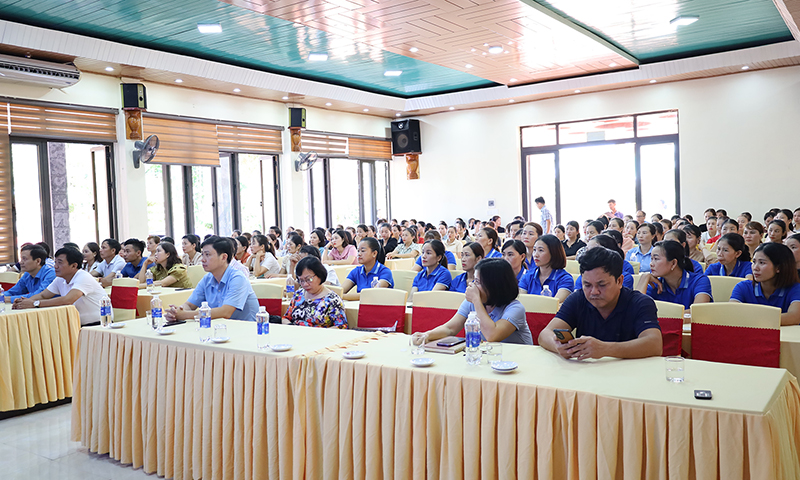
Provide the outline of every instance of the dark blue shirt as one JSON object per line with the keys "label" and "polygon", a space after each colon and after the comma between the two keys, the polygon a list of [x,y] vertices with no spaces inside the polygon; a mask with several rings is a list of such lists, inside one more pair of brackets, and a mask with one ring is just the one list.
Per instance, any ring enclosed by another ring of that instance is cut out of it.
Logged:
{"label": "dark blue shirt", "polygon": [[[572,293],[574,282],[573,277],[563,269],[553,269],[544,283],[548,287],[553,297],[562,289],[566,289]],[[519,288],[523,289],[529,294],[540,295],[543,289],[543,285],[540,281],[539,276],[540,269],[537,267],[532,270],[528,270],[525,276],[519,282]]]}
{"label": "dark blue shirt", "polygon": [[[446,255],[448,265],[457,265],[457,263],[454,254],[448,250],[445,251],[445,257]],[[415,263],[420,267],[422,268],[422,257],[423,256],[419,255]]]}
{"label": "dark blue shirt", "polygon": [[[623,260],[623,287],[634,289],[633,282],[634,268],[627,260]],[[575,291],[582,289],[582,275],[579,275],[575,281]]]}
{"label": "dark blue shirt", "polygon": [[603,319],[599,311],[586,299],[582,290],[575,291],[564,302],[555,316],[569,324],[571,328],[577,328],[577,336],[590,336],[602,341],[615,342],[622,342],[636,339],[644,331],[651,328],[660,329],[657,317],[657,309],[653,299],[639,292],[623,287],[621,290],[615,307],[607,319]]}
{"label": "dark blue shirt", "polygon": [[17,298],[21,297],[26,298],[30,297],[41,292],[49,286],[55,278],[55,272],[53,268],[46,265],[39,270],[34,278],[27,271],[22,275],[14,286],[5,292],[4,297],[12,302]]}
{"label": "dark blue shirt", "polygon": [[484,257],[487,258],[502,258],[502,254],[498,251],[494,249],[493,249]]}
{"label": "dark blue shirt", "polygon": [[711,285],[707,276],[692,272],[683,271],[683,275],[680,284],[676,291],[672,290],[663,278],[659,278],[662,284],[662,292],[659,294],[656,287],[649,285],[647,289],[647,295],[656,300],[682,304],[688,310],[698,294],[705,293],[713,300]]}
{"label": "dark blue shirt", "polygon": [[372,279],[377,277],[380,280],[386,280],[389,284],[389,288],[393,288],[394,284],[392,274],[389,268],[378,262],[376,262],[372,269],[367,274],[363,265],[360,265],[351,271],[346,278],[356,285],[357,291],[359,293],[366,288],[371,288]]}
{"label": "dark blue shirt", "polygon": [[449,291],[456,292],[465,293],[467,286],[467,273],[465,272],[452,279]]}
{"label": "dark blue shirt", "polygon": [[728,274],[721,263],[710,264],[706,269],[705,274],[709,276],[727,276],[744,278],[748,275],[752,274],[752,263],[749,261],[737,261],[732,273]]}
{"label": "dark blue shirt", "polygon": [[442,284],[449,289],[452,281],[452,277],[449,270],[441,265],[437,265],[432,273],[428,274],[428,270],[426,267],[415,276],[412,287],[416,287],[419,291],[431,291],[438,284]]}
{"label": "dark blue shirt", "polygon": [[147,257],[144,257],[139,261],[138,265],[134,265],[133,263],[129,262],[122,268],[121,272],[122,276],[128,278],[132,278],[136,276],[140,272],[141,268]]}
{"label": "dark blue shirt", "polygon": [[736,300],[742,303],[747,303],[765,305],[781,308],[782,313],[786,313],[792,303],[800,301],[800,282],[793,285],[775,290],[768,299],[764,296],[759,282],[747,280],[738,283],[735,287],[731,295],[731,300]]}

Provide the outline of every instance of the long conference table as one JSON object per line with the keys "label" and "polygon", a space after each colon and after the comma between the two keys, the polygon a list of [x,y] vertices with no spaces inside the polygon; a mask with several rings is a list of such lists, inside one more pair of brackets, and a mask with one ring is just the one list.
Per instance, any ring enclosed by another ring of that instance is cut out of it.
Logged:
{"label": "long conference table", "polygon": [[[568,361],[538,347],[505,344],[503,358],[519,363],[519,370],[506,374],[495,373],[487,365],[467,366],[463,355],[428,354],[436,360],[428,369],[411,366],[407,335],[272,325],[273,342],[294,345],[287,353],[261,353],[255,347],[255,324],[225,320],[232,341],[221,344],[199,344],[194,323],[177,326],[177,333],[159,337],[140,320],[132,320],[122,329],[84,328],[80,335],[80,354],[74,370],[72,438],[94,451],[158,475],[180,479],[412,478],[667,479],[800,479],[800,391],[796,379],[784,370],[686,360],[686,382],[676,385],[665,381],[664,359]],[[340,353],[350,347],[367,353],[359,360],[345,360]],[[712,390],[712,401],[695,400],[694,389]]]}

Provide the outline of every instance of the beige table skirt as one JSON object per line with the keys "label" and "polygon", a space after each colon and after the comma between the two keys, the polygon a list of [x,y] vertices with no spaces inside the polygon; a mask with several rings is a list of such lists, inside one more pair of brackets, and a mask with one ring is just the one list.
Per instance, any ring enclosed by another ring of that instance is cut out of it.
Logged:
{"label": "beige table skirt", "polygon": [[0,315],[0,411],[6,411],[29,408],[36,405],[55,401],[72,396],[73,378],[73,361],[76,355],[80,320],[79,314],[75,306],[65,306],[39,309],[16,310]]}

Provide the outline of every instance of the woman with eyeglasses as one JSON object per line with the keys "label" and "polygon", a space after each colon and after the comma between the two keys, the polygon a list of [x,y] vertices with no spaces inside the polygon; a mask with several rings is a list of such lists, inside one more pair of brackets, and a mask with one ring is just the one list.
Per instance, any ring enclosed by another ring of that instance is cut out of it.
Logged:
{"label": "woman with eyeglasses", "polygon": [[327,271],[324,265],[316,258],[312,256],[308,256],[298,261],[295,272],[298,282],[302,289],[298,290],[293,297],[283,317],[283,323],[310,327],[347,329],[348,325],[343,305],[339,296],[327,288],[324,284],[327,278]]}

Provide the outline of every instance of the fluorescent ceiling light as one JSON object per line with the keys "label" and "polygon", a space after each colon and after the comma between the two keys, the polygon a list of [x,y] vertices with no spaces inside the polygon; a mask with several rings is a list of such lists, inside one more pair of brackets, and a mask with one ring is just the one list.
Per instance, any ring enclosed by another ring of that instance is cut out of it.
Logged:
{"label": "fluorescent ceiling light", "polygon": [[198,23],[197,26],[199,32],[203,34],[221,33],[222,29],[221,24],[217,23],[208,23],[206,24],[202,23]]}
{"label": "fluorescent ceiling light", "polygon": [[418,52],[418,48],[416,47],[412,47],[408,50],[413,53],[414,53]]}
{"label": "fluorescent ceiling light", "polygon": [[384,72],[384,76],[393,77],[400,76],[402,73],[402,71],[398,70],[388,70]]}
{"label": "fluorescent ceiling light", "polygon": [[515,101],[515,99],[511,99],[510,98],[509,103],[514,103]]}
{"label": "fluorescent ceiling light", "polygon": [[114,70],[114,68],[109,66],[104,68],[106,69],[105,70],[109,72],[115,71]]}
{"label": "fluorescent ceiling light", "polygon": [[401,113],[396,113],[395,115],[396,117],[400,117],[401,115]]}
{"label": "fluorescent ceiling light", "polygon": [[238,93],[241,91],[239,88],[235,88],[234,87],[233,92]]}
{"label": "fluorescent ceiling light", "polygon": [[501,46],[492,46],[488,48],[489,53],[495,54],[498,54],[503,52],[503,47]]}
{"label": "fluorescent ceiling light", "polygon": [[695,15],[681,15],[671,20],[669,24],[682,26],[689,25],[699,20],[699,16]]}
{"label": "fluorescent ceiling light", "polygon": [[183,80],[179,78],[175,80],[175,83],[183,83]]}
{"label": "fluorescent ceiling light", "polygon": [[329,56],[325,53],[312,53],[308,55],[308,61],[327,61],[328,57]]}

